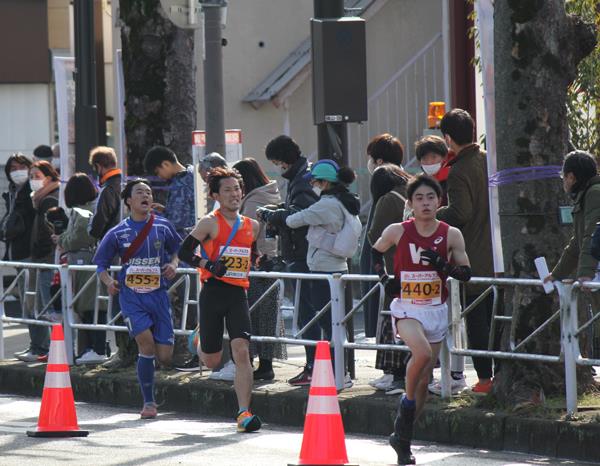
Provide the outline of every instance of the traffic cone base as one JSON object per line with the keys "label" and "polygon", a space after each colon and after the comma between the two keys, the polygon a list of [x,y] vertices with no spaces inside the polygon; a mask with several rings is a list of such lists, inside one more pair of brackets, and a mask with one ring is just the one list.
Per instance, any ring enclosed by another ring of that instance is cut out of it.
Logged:
{"label": "traffic cone base", "polygon": [[62,326],[54,325],[52,329],[50,349],[44,384],[42,399],[37,429],[33,431],[27,431],[28,437],[83,437],[89,435],[88,431],[80,430],[78,426],[74,400],[70,379]]}
{"label": "traffic cone base", "polygon": [[333,373],[329,343],[321,340],[317,346],[305,419],[303,439],[298,463],[288,463],[288,466],[354,466],[349,464],[346,451],[344,430],[337,395]]}

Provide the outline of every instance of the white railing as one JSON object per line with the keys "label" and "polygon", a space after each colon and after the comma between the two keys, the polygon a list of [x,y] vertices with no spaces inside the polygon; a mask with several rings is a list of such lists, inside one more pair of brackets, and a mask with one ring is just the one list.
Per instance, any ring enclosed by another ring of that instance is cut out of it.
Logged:
{"label": "white railing", "polygon": [[357,172],[361,198],[368,198],[369,190],[366,150],[369,140],[377,134],[390,133],[398,137],[405,147],[404,166],[408,168],[414,166],[416,161],[413,150],[413,143],[423,135],[423,129],[427,127],[427,113],[429,101],[444,101],[443,43],[442,34],[438,33],[430,39],[428,43],[400,68],[368,98],[368,121],[361,124],[352,124],[348,126],[349,151],[349,163]]}
{"label": "white railing", "polygon": [[[600,318],[600,313],[579,326],[577,310],[578,295],[581,289],[599,290],[600,283],[592,282],[581,283],[569,281],[555,282],[560,300],[559,309],[528,336],[518,342],[510,340],[509,350],[501,351],[493,349],[491,337],[488,350],[475,350],[467,348],[463,330],[464,318],[488,293],[494,292],[494,308],[493,319],[500,321],[511,321],[510,317],[495,315],[498,304],[498,287],[542,287],[540,280],[482,278],[474,277],[471,282],[490,286],[472,303],[463,310],[460,300],[459,281],[449,279],[449,307],[450,321],[446,344],[442,345],[440,356],[442,374],[441,381],[443,398],[451,396],[450,385],[450,355],[471,356],[556,363],[563,363],[565,367],[566,391],[566,406],[569,416],[577,412],[577,388],[576,365],[600,365],[600,359],[582,357],[579,345],[579,336]],[[303,339],[302,335],[326,312],[331,312],[332,328],[332,341],[335,357],[334,369],[337,389],[342,389],[345,375],[345,349],[354,349],[410,351],[405,345],[352,342],[348,341],[347,324],[371,294],[383,290],[376,275],[253,272],[249,276],[285,280],[296,280],[296,289],[294,311],[294,327],[291,336],[252,336],[253,341],[315,346],[317,341]],[[120,313],[115,313],[112,297],[101,295],[97,292],[93,323],[85,324],[77,322],[73,307],[88,286],[100,287],[96,273],[75,293],[72,286],[72,274],[95,271],[95,266],[66,266],[0,261],[0,333],[0,359],[4,359],[4,323],[50,326],[54,323],[42,320],[49,307],[50,302],[40,309],[39,301],[35,298],[34,319],[23,309],[21,317],[6,317],[5,305],[6,297],[19,286],[25,286],[24,292],[29,297],[38,292],[39,279],[35,290],[29,290],[26,285],[20,285],[27,274],[44,270],[58,270],[61,276],[61,288],[60,292],[64,314],[65,339],[69,364],[73,363],[74,343],[78,330],[117,331],[127,331],[127,327],[115,324]],[[326,280],[330,285],[331,299],[301,330],[297,328],[300,286],[301,280]],[[178,269],[179,275],[171,286],[170,291],[175,291],[177,287],[184,286],[184,299],[181,323],[175,330],[176,335],[189,335],[192,330],[186,328],[188,306],[198,304],[198,287],[191,286],[191,281],[196,279],[197,271],[193,269]],[[526,352],[526,344],[556,320],[560,321],[561,337],[560,354],[534,354]],[[345,288],[350,282],[370,281],[375,285],[347,313],[345,299]],[[12,269],[18,273],[9,286],[4,290],[3,276]],[[98,323],[101,302],[106,302],[107,323]],[[383,299],[380,299],[380,318],[390,312],[382,310]],[[258,299],[259,303],[270,292],[270,288]],[[121,267],[112,267],[111,272],[116,273]],[[57,292],[52,299],[59,299]]]}

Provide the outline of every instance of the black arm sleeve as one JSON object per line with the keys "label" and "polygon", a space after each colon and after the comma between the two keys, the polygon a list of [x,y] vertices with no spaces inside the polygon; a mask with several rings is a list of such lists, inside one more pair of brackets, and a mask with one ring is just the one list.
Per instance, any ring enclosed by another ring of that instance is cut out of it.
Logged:
{"label": "black arm sleeve", "polygon": [[387,275],[384,259],[384,254],[374,248],[371,249],[372,264],[373,268],[380,278]]}
{"label": "black arm sleeve", "polygon": [[200,267],[200,262],[202,258],[194,253],[194,252],[201,243],[192,235],[188,235],[184,240],[181,245],[178,254],[179,259],[184,262],[196,268]]}
{"label": "black arm sleeve", "polygon": [[469,281],[471,277],[471,268],[468,266],[460,266],[447,264],[445,272],[451,277],[464,282]]}

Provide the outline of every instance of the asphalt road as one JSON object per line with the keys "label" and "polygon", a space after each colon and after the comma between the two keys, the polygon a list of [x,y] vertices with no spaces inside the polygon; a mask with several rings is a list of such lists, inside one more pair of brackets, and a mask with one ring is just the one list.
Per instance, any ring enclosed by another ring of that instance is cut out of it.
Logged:
{"label": "asphalt road", "polygon": [[[0,462],[3,466],[50,465],[171,465],[190,464],[206,466],[226,465],[263,466],[279,466],[297,462],[303,434],[298,430],[268,424],[257,434],[236,434],[233,419],[191,417],[177,413],[160,413],[157,420],[141,421],[136,411],[84,403],[76,403],[80,427],[90,431],[88,438],[43,439],[26,437],[25,431],[36,425],[40,401],[36,399],[0,394]],[[533,465],[583,464],[581,462],[563,461],[527,455],[459,448],[450,446],[416,442],[413,450],[419,464],[452,466]],[[349,461],[363,466],[394,464],[395,454],[387,444],[387,438],[351,435],[346,438]]]}

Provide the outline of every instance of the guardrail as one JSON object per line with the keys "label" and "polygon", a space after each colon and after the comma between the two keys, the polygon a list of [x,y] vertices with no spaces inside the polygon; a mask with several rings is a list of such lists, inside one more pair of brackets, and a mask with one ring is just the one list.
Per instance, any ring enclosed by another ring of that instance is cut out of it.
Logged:
{"label": "guardrail", "polygon": [[[536,361],[548,363],[563,363],[565,368],[567,413],[571,415],[577,412],[577,386],[576,365],[600,365],[600,359],[582,357],[578,337],[600,318],[600,312],[579,326],[577,308],[580,289],[600,290],[600,283],[592,282],[579,283],[571,281],[555,282],[560,302],[559,309],[529,335],[517,342],[514,338],[512,319],[508,316],[498,315],[499,299],[499,289],[509,287],[542,287],[541,280],[473,277],[470,283],[490,286],[472,303],[463,309],[460,300],[460,283],[452,278],[448,280],[449,292],[448,303],[450,318],[446,344],[442,345],[440,356],[442,397],[450,397],[450,355],[473,356],[506,359]],[[331,312],[332,322],[332,344],[335,356],[334,369],[337,389],[343,388],[346,363],[345,349],[387,350],[409,352],[409,348],[404,345],[357,342],[349,341],[346,326],[368,298],[377,291],[383,291],[377,276],[349,274],[314,274],[252,271],[249,276],[267,278],[276,280],[251,307],[251,313],[278,283],[286,279],[296,281],[292,336],[253,336],[252,340],[260,342],[315,346],[317,342],[301,338],[307,329],[317,324],[319,318],[327,312]],[[121,312],[114,312],[113,297],[96,293],[93,324],[78,323],[73,306],[89,286],[96,286],[96,290],[102,289],[97,275],[93,274],[80,289],[74,292],[72,284],[72,275],[79,272],[95,272],[95,266],[71,266],[0,261],[0,278],[12,267],[18,273],[5,290],[4,281],[0,280],[0,317],[2,322],[49,326],[54,323],[42,320],[52,303],[60,296],[64,313],[65,339],[69,363],[73,364],[75,335],[78,330],[96,330],[127,331],[127,327],[115,324]],[[467,349],[463,328],[463,318],[490,293],[494,293],[493,322],[511,322],[511,336],[508,351],[493,350],[493,329],[490,336],[488,350]],[[301,280],[327,280],[331,291],[331,300],[302,328],[298,330],[298,308]],[[196,280],[196,269],[178,269],[179,275],[171,285],[169,291],[174,292],[182,286],[184,295],[181,323],[175,330],[176,335],[189,335],[192,330],[186,328],[188,308],[198,304],[199,287],[191,287],[191,280]],[[561,327],[561,354],[532,354],[524,352],[526,343],[558,319]],[[40,280],[36,280],[35,289],[29,289],[29,276],[34,270],[37,275],[43,270],[59,271],[61,278],[61,291],[54,294],[42,307],[38,299]],[[29,299],[33,298],[33,319],[23,305],[22,317],[7,317],[5,311],[5,299],[18,288],[20,296]],[[375,285],[346,312],[345,289],[348,283],[365,280]],[[107,323],[98,323],[100,307],[104,301],[107,308]],[[3,325],[0,325],[0,359],[4,359],[4,344]],[[383,293],[380,293],[380,309],[379,322],[389,311],[383,310]],[[117,273],[121,267],[111,267],[111,273]]]}

